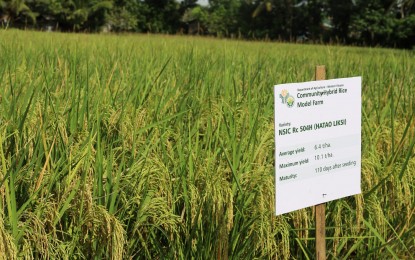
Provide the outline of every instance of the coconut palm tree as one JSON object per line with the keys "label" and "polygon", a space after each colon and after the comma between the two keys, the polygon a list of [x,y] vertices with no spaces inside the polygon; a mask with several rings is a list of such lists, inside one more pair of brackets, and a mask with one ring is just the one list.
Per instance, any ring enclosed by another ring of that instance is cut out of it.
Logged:
{"label": "coconut palm tree", "polygon": [[272,10],[272,2],[271,0],[268,0],[264,1],[260,1],[260,2],[257,7],[254,11],[252,15],[253,18],[257,17],[261,12],[265,10],[269,12]]}
{"label": "coconut palm tree", "polygon": [[415,0],[396,0],[396,5],[399,9],[399,10],[401,17],[401,18],[405,18],[406,15],[412,11],[415,6]]}
{"label": "coconut palm tree", "polygon": [[78,31],[87,27],[88,27],[94,30],[98,29],[97,27],[104,25],[107,11],[113,8],[113,1],[109,0],[99,1],[101,0],[71,0],[62,2],[62,11],[60,15],[59,20],[61,24],[65,30],[71,30]]}
{"label": "coconut palm tree", "polygon": [[31,19],[29,20],[34,23],[36,22],[36,15],[30,8],[26,3],[26,0],[0,0],[0,20],[8,26],[10,23],[14,23],[20,21],[25,18]]}

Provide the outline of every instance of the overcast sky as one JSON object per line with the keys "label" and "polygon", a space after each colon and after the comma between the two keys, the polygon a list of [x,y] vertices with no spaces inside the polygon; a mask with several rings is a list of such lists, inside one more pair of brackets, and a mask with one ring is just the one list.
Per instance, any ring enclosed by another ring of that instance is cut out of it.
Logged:
{"label": "overcast sky", "polygon": [[198,3],[201,5],[207,5],[208,4],[208,0],[198,0]]}
{"label": "overcast sky", "polygon": [[[199,0],[197,1],[198,3],[199,4],[203,6],[209,5],[208,4],[208,0]],[[178,2],[182,2],[184,0],[178,0]]]}
{"label": "overcast sky", "polygon": [[[197,3],[203,6],[204,4],[204,6],[208,5],[208,1],[210,0],[198,0]],[[177,0],[178,2],[182,2],[184,0]]]}

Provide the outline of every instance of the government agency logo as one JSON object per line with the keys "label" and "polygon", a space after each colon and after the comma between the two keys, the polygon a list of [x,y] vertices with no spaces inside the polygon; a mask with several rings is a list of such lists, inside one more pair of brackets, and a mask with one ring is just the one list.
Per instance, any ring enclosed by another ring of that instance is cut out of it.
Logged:
{"label": "government agency logo", "polygon": [[293,107],[294,105],[294,101],[295,101],[294,97],[290,95],[288,91],[285,89],[283,90],[282,90],[279,96],[281,99],[283,104],[287,104],[288,107]]}

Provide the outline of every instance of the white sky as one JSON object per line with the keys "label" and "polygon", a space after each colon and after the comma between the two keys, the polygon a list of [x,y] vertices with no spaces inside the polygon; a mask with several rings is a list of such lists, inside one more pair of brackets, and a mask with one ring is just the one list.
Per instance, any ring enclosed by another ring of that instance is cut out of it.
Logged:
{"label": "white sky", "polygon": [[201,5],[207,5],[208,4],[208,0],[198,0],[198,3]]}
{"label": "white sky", "polygon": [[[197,1],[198,3],[199,4],[203,6],[207,6],[208,4],[208,0],[199,0]],[[178,2],[182,2],[184,0],[178,0]]]}

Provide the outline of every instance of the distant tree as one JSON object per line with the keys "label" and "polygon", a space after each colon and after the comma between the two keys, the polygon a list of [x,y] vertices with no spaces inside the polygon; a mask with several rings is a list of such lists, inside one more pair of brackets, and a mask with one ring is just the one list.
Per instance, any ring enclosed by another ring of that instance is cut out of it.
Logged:
{"label": "distant tree", "polygon": [[185,32],[228,37],[239,36],[252,39],[276,39],[289,41],[298,40],[324,40],[333,39],[350,44],[375,45],[411,48],[415,45],[415,0],[209,0],[209,6],[199,6],[197,0],[13,0],[0,0],[0,26],[6,26],[17,27],[34,26],[41,29],[54,27],[64,31],[100,31],[105,27],[112,31],[119,32],[127,31],[132,32],[177,33]]}
{"label": "distant tree", "polygon": [[207,8],[199,6],[196,6],[192,8],[187,8],[184,13],[182,18],[182,22],[187,26],[187,33],[192,34],[206,34],[207,32],[207,25],[209,18]]}
{"label": "distant tree", "polygon": [[136,15],[134,11],[135,11],[136,7],[132,4],[132,1],[118,1],[121,2],[127,2],[120,4],[120,3],[115,6],[109,16],[109,21],[110,29],[117,32],[126,31],[135,31],[137,30],[138,20]]}
{"label": "distant tree", "polygon": [[89,14],[85,24],[86,29],[90,29],[92,31],[99,31],[101,30],[103,26],[107,24],[109,19],[109,15],[112,10],[114,6],[113,4],[113,0],[90,0],[88,5],[86,7],[89,12]]}
{"label": "distant tree", "polygon": [[241,18],[239,13],[241,4],[241,0],[209,0],[209,7],[208,16],[205,22],[208,29],[211,34],[219,36],[230,36],[235,35],[239,33],[240,25],[239,23]]}
{"label": "distant tree", "polygon": [[183,0],[180,4],[182,7],[186,9],[187,8],[193,8],[199,5],[197,4],[198,0]]}
{"label": "distant tree", "polygon": [[27,4],[27,1],[23,0],[0,0],[0,21],[7,26],[11,25],[15,25],[19,26],[24,25],[28,23],[36,23],[36,15]]}
{"label": "distant tree", "polygon": [[407,16],[415,14],[415,0],[396,0],[396,6],[398,7],[400,14],[401,18],[405,18]]}
{"label": "distant tree", "polygon": [[33,1],[29,3],[31,8],[34,12],[38,14],[37,19],[36,17],[37,23],[41,29],[51,26],[52,27],[57,28],[59,27],[59,23],[58,17],[63,13],[62,0],[36,0],[38,1]]}
{"label": "distant tree", "polygon": [[[323,25],[323,21],[327,15],[326,13],[325,6],[325,0],[309,0],[308,2],[309,4],[305,7],[306,11],[305,15],[304,16],[308,18],[305,21],[304,26],[308,24],[309,37],[313,40],[323,40],[324,35],[327,28]],[[295,23],[298,24],[297,20]]]}
{"label": "distant tree", "polygon": [[98,31],[107,22],[109,10],[113,9],[113,4],[112,0],[106,0],[102,1],[98,0],[41,0],[35,1],[33,5],[40,14],[40,18],[43,22],[53,20],[60,29],[66,31],[80,31],[84,30],[91,31]]}
{"label": "distant tree", "polygon": [[146,17],[145,25],[142,27],[143,31],[159,33],[176,33],[179,28],[180,28],[182,15],[180,11],[180,7],[179,3],[174,0],[144,0],[143,3],[147,5],[146,11],[144,14]]}
{"label": "distant tree", "polygon": [[339,40],[342,42],[347,42],[349,38],[349,32],[352,15],[358,11],[358,8],[354,0],[327,0],[327,8],[328,16],[331,17],[331,21],[333,26],[333,29],[331,34],[332,38]]}
{"label": "distant tree", "polygon": [[[401,1],[375,0],[363,1],[363,0],[356,3],[358,11],[352,14],[349,29],[349,41],[366,45],[374,45],[411,48],[415,43],[415,15],[412,8],[411,2]],[[402,10],[402,5],[406,7]]]}
{"label": "distant tree", "polygon": [[[260,2],[256,4],[256,7],[252,14],[252,17],[256,17],[261,13],[264,11],[271,12],[273,7],[273,1],[269,0],[264,0],[266,1],[258,1]],[[255,4],[255,1],[254,2]]]}
{"label": "distant tree", "polygon": [[266,37],[273,39],[277,39],[290,40],[296,37],[297,32],[293,31],[295,30],[294,21],[296,12],[301,11],[301,9],[295,10],[295,6],[298,2],[294,0],[267,0],[263,1],[249,1],[249,4],[253,6],[254,8],[251,15],[252,19],[251,21],[252,25],[250,30],[255,37],[263,38]]}

